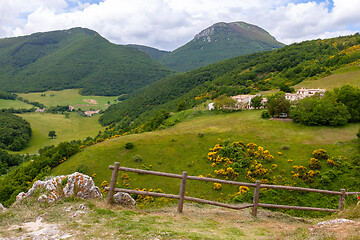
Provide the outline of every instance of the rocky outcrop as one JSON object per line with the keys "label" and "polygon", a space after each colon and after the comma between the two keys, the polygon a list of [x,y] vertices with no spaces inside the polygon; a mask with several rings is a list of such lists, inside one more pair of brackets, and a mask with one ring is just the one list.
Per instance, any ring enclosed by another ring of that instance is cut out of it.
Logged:
{"label": "rocky outcrop", "polygon": [[36,181],[27,193],[22,192],[17,195],[16,200],[18,202],[25,198],[33,196],[35,191],[36,190],[40,192],[40,196],[38,197],[38,201],[45,202],[53,202],[62,198],[67,197],[73,196],[78,197],[84,199],[92,198],[96,198],[101,199],[102,195],[98,187],[96,187],[91,177],[88,176],[81,173],[76,172],[69,175],[63,176],[58,176],[46,181]]}
{"label": "rocky outcrop", "polygon": [[0,213],[2,211],[6,211],[6,209],[0,202]]}
{"label": "rocky outcrop", "polygon": [[119,192],[113,196],[114,200],[115,203],[120,204],[126,206],[134,206],[136,205],[136,201],[127,193]]}

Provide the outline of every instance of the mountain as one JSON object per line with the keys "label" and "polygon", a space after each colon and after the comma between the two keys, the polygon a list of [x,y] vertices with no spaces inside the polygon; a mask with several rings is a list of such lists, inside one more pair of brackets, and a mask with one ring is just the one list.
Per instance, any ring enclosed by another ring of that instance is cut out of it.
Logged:
{"label": "mountain", "polygon": [[225,23],[221,22],[213,25],[197,34],[192,41],[168,54],[165,55],[159,59],[160,62],[172,69],[182,72],[194,69],[220,61],[242,55],[281,48],[285,45],[277,41],[276,39],[263,29],[257,26],[242,22]]}
{"label": "mountain", "polygon": [[155,48],[142,45],[130,44],[129,44],[125,46],[134,47],[146,53],[152,57],[153,59],[158,60],[165,55],[169,54],[170,52],[171,51],[166,51],[157,49]]}
{"label": "mountain", "polygon": [[250,54],[223,61],[184,73],[167,77],[145,87],[123,102],[110,106],[100,118],[100,123],[104,125],[115,124],[122,121],[126,118],[130,118],[130,122],[137,120],[143,122],[155,115],[158,110],[163,109],[175,111],[179,103],[186,102],[186,109],[196,106],[209,99],[213,99],[224,94],[230,96],[252,93],[278,88],[282,85],[295,85],[305,80],[309,80],[331,75],[333,70],[354,65],[359,65],[360,57],[360,34],[355,35],[322,40],[307,41],[289,45],[277,50]]}
{"label": "mountain", "polygon": [[153,59],[147,54],[132,47],[113,44],[94,31],[83,28],[73,28],[68,30],[39,33],[21,37],[0,39],[0,84],[2,90],[14,92],[26,92],[67,89],[72,88],[82,88],[82,95],[115,95],[128,94],[140,88],[164,77],[173,72]]}

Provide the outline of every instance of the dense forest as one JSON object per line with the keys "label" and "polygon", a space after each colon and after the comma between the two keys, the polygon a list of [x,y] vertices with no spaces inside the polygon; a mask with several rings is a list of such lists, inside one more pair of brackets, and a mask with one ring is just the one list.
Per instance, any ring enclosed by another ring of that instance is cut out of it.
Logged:
{"label": "dense forest", "polygon": [[19,165],[24,162],[24,160],[28,157],[14,154],[10,154],[5,151],[0,149],[0,176],[7,173],[11,167],[14,167]]}
{"label": "dense forest", "polygon": [[4,112],[0,112],[0,148],[7,149],[14,151],[18,151],[24,148],[27,144],[31,138],[32,132],[29,122],[28,122],[20,117],[12,114]]}
{"label": "dense forest", "polygon": [[9,93],[0,89],[0,99],[11,100],[15,100],[17,96],[14,94]]}
{"label": "dense forest", "polygon": [[140,90],[124,101],[108,108],[99,120],[102,125],[116,124],[126,117],[134,121],[144,122],[155,115],[160,109],[175,110],[180,102],[185,102],[186,108],[191,108],[209,99],[213,99],[221,95],[233,96],[233,95],[253,93],[277,88],[285,84],[290,86],[298,83],[306,79],[323,77],[331,74],[332,71],[342,67],[350,66],[359,62],[360,54],[360,34],[323,40],[316,40],[293,44],[274,51],[258,53],[238,57],[217,63],[182,74],[178,74],[172,77],[168,77],[152,84]]}

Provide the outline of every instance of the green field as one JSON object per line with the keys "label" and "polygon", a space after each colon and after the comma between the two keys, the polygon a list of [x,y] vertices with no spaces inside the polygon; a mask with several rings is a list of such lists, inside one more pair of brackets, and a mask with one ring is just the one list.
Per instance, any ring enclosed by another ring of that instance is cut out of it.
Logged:
{"label": "green field", "polygon": [[29,109],[33,107],[32,105],[24,103],[24,102],[17,100],[10,100],[0,99],[0,109],[5,109],[12,108],[17,109],[22,108]]}
{"label": "green field", "polygon": [[[94,115],[93,117],[82,117],[75,113],[70,114],[69,118],[66,118],[65,115],[59,114],[28,113],[24,114],[17,114],[29,122],[32,128],[33,134],[28,147],[21,151],[20,153],[37,153],[38,149],[47,146],[52,145],[56,145],[64,141],[79,140],[83,140],[90,136],[94,137],[100,130],[103,130],[103,128],[98,122],[98,116]],[[56,131],[57,137],[53,139],[48,138],[48,133],[52,130]]]}
{"label": "green field", "polygon": [[340,87],[347,84],[355,86],[360,86],[360,66],[355,66],[357,67],[350,67],[341,69],[335,72],[334,74],[327,77],[315,80],[310,80],[302,82],[299,84],[294,86],[295,89],[298,89],[302,87],[307,88],[321,88],[329,90],[331,90],[336,87]]}
{"label": "green field", "polygon": [[[88,148],[72,157],[53,171],[54,175],[71,173],[80,169],[86,170],[88,174],[96,174],[95,182],[99,186],[103,180],[110,181],[111,172],[107,167],[116,161],[120,162],[121,166],[140,168],[148,168],[153,170],[181,174],[182,170],[193,176],[206,175],[214,171],[206,157],[209,149],[221,140],[252,142],[269,150],[275,158],[274,163],[278,165],[278,170],[274,174],[279,174],[281,169],[286,171],[289,177],[293,165],[307,165],[313,151],[320,148],[326,149],[330,156],[348,156],[353,149],[347,142],[353,140],[360,124],[350,124],[340,128],[318,127],[308,127],[285,122],[260,119],[260,111],[253,110],[219,115],[205,115],[188,120],[168,129],[140,134],[130,135],[106,141]],[[129,174],[131,179],[131,188],[162,188],[166,193],[177,193],[180,181],[143,175]],[[187,187],[190,196],[213,198],[219,198],[218,192],[214,191],[211,183],[190,182]],[[236,191],[234,187],[224,187],[224,195]],[[130,150],[125,149],[124,144],[131,141],[136,146]],[[142,162],[133,161],[136,155],[141,156]],[[280,150],[283,145],[289,145],[289,150]],[[321,171],[325,170],[329,167],[325,165]],[[202,137],[198,136],[201,131]],[[240,181],[245,179],[241,176]],[[277,153],[281,151],[281,156]],[[289,159],[294,161],[289,163]]]}
{"label": "green field", "polygon": [[[319,88],[329,90],[331,90],[337,87],[340,87],[347,84],[360,87],[360,66],[354,66],[356,67],[351,67],[343,68],[334,72],[334,74],[327,77],[322,78],[313,80],[307,80],[293,86],[295,90],[302,88],[302,87],[307,88]],[[274,90],[267,91],[263,91],[258,94],[261,94],[267,96],[275,93],[279,91],[279,89],[272,89]]]}
{"label": "green field", "polygon": [[100,109],[107,109],[109,100],[110,104],[115,104],[117,97],[93,96],[83,96],[79,94],[80,89],[66,89],[68,90],[56,91],[51,91],[31,93],[18,93],[19,96],[30,101],[36,101],[41,103],[48,107],[60,105],[63,106],[67,105],[72,106],[76,109],[88,110],[93,109],[95,110]]}

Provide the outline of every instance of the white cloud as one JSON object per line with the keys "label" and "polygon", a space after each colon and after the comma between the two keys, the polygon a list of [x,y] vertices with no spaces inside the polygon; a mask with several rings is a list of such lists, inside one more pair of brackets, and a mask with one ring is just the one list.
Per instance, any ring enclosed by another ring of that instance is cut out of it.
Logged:
{"label": "white cloud", "polygon": [[178,47],[192,39],[195,34],[217,22],[245,21],[260,26],[272,34],[280,41],[287,43],[326,36],[334,36],[356,32],[354,28],[359,27],[360,19],[360,0],[333,0],[334,8],[329,12],[329,2],[325,1],[321,3],[311,2],[299,3],[299,0],[294,1],[286,0],[221,0],[134,0],[104,0],[97,4],[76,0],[67,0],[73,8],[69,9],[69,6],[65,0],[15,0],[9,1],[0,0],[0,37],[29,34],[35,32],[70,28],[79,26],[89,28],[98,32],[103,36],[113,42],[122,44],[135,43],[171,50]]}

